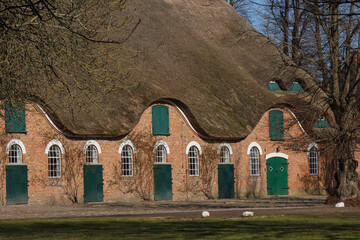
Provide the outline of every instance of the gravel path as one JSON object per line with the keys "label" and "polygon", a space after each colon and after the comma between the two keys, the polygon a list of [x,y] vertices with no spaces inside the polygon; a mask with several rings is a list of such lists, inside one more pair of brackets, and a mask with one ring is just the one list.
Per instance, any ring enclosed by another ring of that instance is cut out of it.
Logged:
{"label": "gravel path", "polygon": [[127,217],[139,217],[143,216],[154,217],[187,218],[194,218],[201,217],[201,212],[205,210],[210,212],[211,217],[227,218],[240,217],[242,213],[247,210],[253,211],[256,216],[281,215],[338,216],[360,216],[360,208],[355,207],[351,208],[334,208],[334,206],[324,206],[325,196],[302,196],[298,197],[286,196],[282,197],[274,197],[250,199],[238,200],[213,200],[194,202],[178,202],[172,201],[150,202],[139,202],[131,203],[127,202],[109,203],[99,203],[66,205],[16,205],[0,207],[0,219],[42,218],[59,218],[82,217],[108,217],[112,216]]}

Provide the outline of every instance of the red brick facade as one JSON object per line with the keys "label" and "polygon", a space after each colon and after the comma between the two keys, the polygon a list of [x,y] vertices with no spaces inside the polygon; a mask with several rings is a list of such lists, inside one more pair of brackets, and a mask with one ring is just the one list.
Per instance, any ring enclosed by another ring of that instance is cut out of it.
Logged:
{"label": "red brick facade", "polygon": [[[156,155],[153,151],[156,143],[161,140],[165,142],[169,151],[165,160],[172,166],[172,200],[188,200],[212,198],[218,198],[218,176],[217,167],[220,162],[219,147],[222,143],[210,143],[203,141],[189,123],[180,109],[175,106],[165,104],[169,109],[169,136],[153,136],[152,131],[152,114],[151,107],[145,110],[138,124],[128,136],[123,139],[114,141],[108,140],[95,140],[100,147],[98,155],[98,164],[102,164],[103,172],[103,198],[105,202],[118,201],[128,201],[136,199],[154,200],[154,187],[153,166]],[[5,167],[9,162],[6,148],[11,139],[21,140],[26,150],[22,155],[22,164],[27,165],[28,173],[28,190],[29,204],[40,203],[47,204],[56,203],[65,204],[71,202],[65,192],[77,191],[78,202],[83,202],[84,187],[83,182],[83,165],[85,161],[84,146],[88,140],[70,140],[64,137],[48,119],[39,106],[32,104],[27,104],[26,113],[26,134],[10,134],[4,133],[1,142],[4,154],[1,169],[1,199],[4,204],[6,197]],[[268,113],[266,112],[250,135],[242,141],[235,143],[227,143],[231,148],[230,163],[234,164],[235,180],[235,197],[250,196],[267,196],[267,179],[266,156],[276,156],[280,154],[287,157],[288,169],[287,178],[290,195],[322,192],[322,186],[318,184],[319,175],[321,175],[321,166],[318,175],[310,176],[309,171],[309,161],[305,146],[298,151],[290,150],[284,144],[289,137],[301,135],[303,130],[289,109],[277,109],[283,111],[285,121],[290,120],[297,123],[287,129],[284,141],[270,141],[269,132]],[[51,140],[58,140],[66,152],[61,155],[61,178],[49,178],[48,167],[48,156],[45,152]],[[121,176],[121,147],[126,140],[131,140],[133,148],[133,176]],[[199,176],[189,176],[188,144],[194,141],[200,146],[199,169]],[[259,152],[259,176],[250,176],[250,146],[257,147]],[[4,120],[0,120],[0,126],[5,126]],[[321,164],[321,152],[317,161]],[[72,174],[67,174],[71,170]]]}

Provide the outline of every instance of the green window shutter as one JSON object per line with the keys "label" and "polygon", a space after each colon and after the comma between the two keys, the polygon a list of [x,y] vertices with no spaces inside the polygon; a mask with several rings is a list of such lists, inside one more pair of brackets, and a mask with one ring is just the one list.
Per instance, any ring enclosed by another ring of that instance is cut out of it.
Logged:
{"label": "green window shutter", "polygon": [[5,104],[5,129],[7,133],[26,133],[25,112],[25,103],[23,102],[10,103],[6,101]]}
{"label": "green window shutter", "polygon": [[289,91],[304,91],[300,84],[298,82],[294,82],[288,90]]}
{"label": "green window shutter", "polygon": [[273,110],[269,112],[269,130],[270,140],[278,141],[279,140],[283,140],[284,133],[283,126],[283,112],[278,110]]}
{"label": "green window shutter", "polygon": [[156,135],[170,135],[169,128],[169,110],[167,106],[160,105],[156,105],[152,107],[152,124],[153,134]]}
{"label": "green window shutter", "polygon": [[314,128],[330,128],[330,125],[327,119],[323,118],[321,119],[315,123]]}
{"label": "green window shutter", "polygon": [[267,90],[274,91],[281,91],[281,89],[278,84],[274,81],[270,81],[270,82],[267,87]]}

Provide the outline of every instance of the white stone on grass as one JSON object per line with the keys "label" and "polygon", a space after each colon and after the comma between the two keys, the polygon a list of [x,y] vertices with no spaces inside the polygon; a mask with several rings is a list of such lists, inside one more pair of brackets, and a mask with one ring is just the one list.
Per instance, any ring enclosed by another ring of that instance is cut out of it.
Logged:
{"label": "white stone on grass", "polygon": [[202,217],[204,217],[205,218],[210,216],[210,213],[207,211],[203,211],[202,213]]}
{"label": "white stone on grass", "polygon": [[254,216],[254,212],[248,211],[246,211],[242,213],[242,216],[246,217],[250,217]]}
{"label": "white stone on grass", "polygon": [[339,202],[335,204],[335,207],[345,207],[344,202]]}

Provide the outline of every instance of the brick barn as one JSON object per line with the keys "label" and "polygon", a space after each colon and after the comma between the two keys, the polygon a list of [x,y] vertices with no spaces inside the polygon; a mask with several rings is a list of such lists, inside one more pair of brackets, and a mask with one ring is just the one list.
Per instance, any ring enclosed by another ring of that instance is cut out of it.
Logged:
{"label": "brick barn", "polygon": [[[2,156],[0,176],[0,199],[3,204],[65,204],[73,202],[104,202],[146,200],[193,200],[277,195],[318,194],[323,192],[322,163],[326,156],[318,151],[319,146],[306,137],[308,129],[330,127],[325,118],[312,126],[305,127],[299,122],[295,111],[289,104],[294,97],[311,86],[311,77],[305,72],[286,62],[276,46],[254,30],[225,0],[210,0],[149,0],[138,2],[132,16],[142,20],[122,48],[129,48],[136,55],[121,62],[129,72],[116,72],[116,76],[127,76],[123,83],[114,78],[96,85],[88,79],[91,75],[80,76],[76,83],[70,81],[74,76],[66,72],[60,72],[66,87],[60,88],[55,84],[43,87],[41,82],[34,81],[34,89],[27,90],[31,98],[2,101],[3,116],[0,121],[0,144]],[[305,136],[305,146],[293,148],[286,143],[294,136]],[[122,55],[113,48],[109,49],[105,47],[97,49],[99,56]]]}

